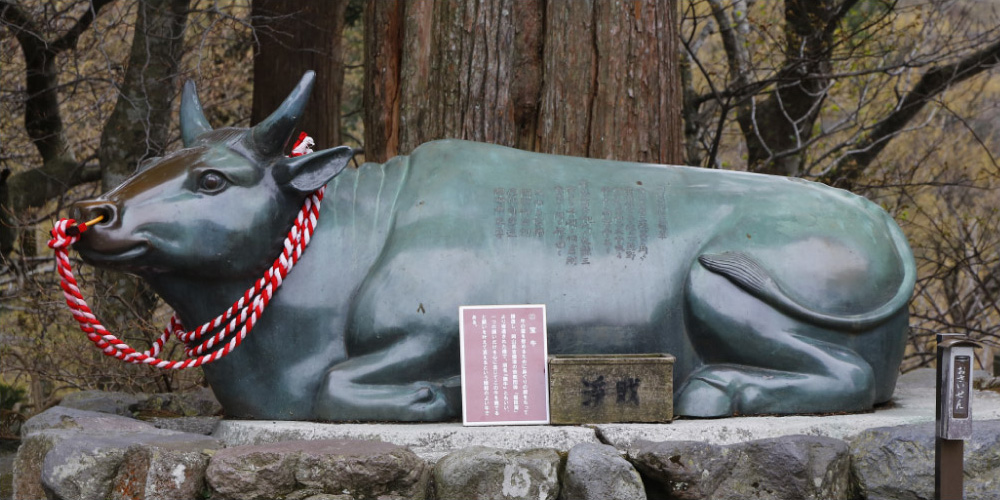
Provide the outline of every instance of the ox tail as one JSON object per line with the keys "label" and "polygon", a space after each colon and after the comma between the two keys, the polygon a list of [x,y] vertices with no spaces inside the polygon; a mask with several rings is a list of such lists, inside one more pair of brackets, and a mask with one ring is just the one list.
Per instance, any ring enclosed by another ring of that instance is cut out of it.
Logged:
{"label": "ox tail", "polygon": [[701,255],[698,260],[708,270],[723,276],[752,295],[784,313],[822,327],[856,332],[866,330],[887,320],[906,307],[913,292],[916,279],[916,267],[909,247],[900,229],[894,223],[890,229],[903,267],[904,275],[895,295],[876,309],[864,313],[851,315],[833,315],[813,310],[790,297],[756,260],[742,252],[729,252]]}

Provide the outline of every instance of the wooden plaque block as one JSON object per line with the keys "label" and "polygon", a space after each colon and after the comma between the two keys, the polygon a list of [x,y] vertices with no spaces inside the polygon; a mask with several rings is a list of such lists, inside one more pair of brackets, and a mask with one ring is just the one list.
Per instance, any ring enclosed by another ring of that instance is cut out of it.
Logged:
{"label": "wooden plaque block", "polygon": [[667,354],[636,354],[632,355],[561,355],[549,357],[550,422],[554,424],[574,424],[628,422],[670,422],[673,417],[673,365],[676,358]]}

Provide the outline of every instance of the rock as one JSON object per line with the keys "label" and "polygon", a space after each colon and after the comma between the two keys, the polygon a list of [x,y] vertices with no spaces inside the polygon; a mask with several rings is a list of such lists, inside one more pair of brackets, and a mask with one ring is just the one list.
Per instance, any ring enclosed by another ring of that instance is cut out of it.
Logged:
{"label": "rock", "polygon": [[22,436],[26,437],[38,432],[46,430],[73,430],[91,433],[117,433],[142,432],[154,429],[152,425],[134,419],[116,415],[61,406],[55,406],[27,420],[22,427]]}
{"label": "rock", "polygon": [[723,500],[751,498],[770,499],[846,499],[855,498],[850,482],[850,457],[847,444],[837,439],[815,436],[790,436],[783,438],[766,439],[722,446],[693,442],[641,442],[636,445],[632,462],[643,475],[648,488],[651,482],[655,483],[651,489],[672,498],[692,500],[706,498]]}
{"label": "rock", "polygon": [[[935,427],[933,423],[871,429],[862,433],[850,441],[850,450],[860,488],[869,500],[894,499],[918,500],[934,498],[934,484]],[[973,436],[964,443],[964,490],[966,500],[995,500],[1000,489],[1000,420],[973,421]]]}
{"label": "rock", "polygon": [[148,419],[147,422],[157,428],[197,434],[209,435],[213,433],[220,421],[221,417],[202,416],[198,417],[187,417],[165,418],[158,417]]}
{"label": "rock", "polygon": [[91,390],[72,393],[62,398],[60,406],[82,410],[125,416],[133,416],[129,408],[145,399],[148,395],[140,394],[133,394],[121,392]]}
{"label": "rock", "polygon": [[209,453],[220,448],[222,444],[214,440],[188,440],[144,445],[136,444],[128,448],[112,482],[110,500],[187,500],[201,497],[206,488],[205,473],[209,460]]}
{"label": "rock", "polygon": [[569,452],[563,476],[560,499],[565,500],[643,500],[647,499],[641,477],[632,465],[619,454],[618,450],[611,446],[591,443],[582,443],[573,447]]}
{"label": "rock", "polygon": [[4,450],[0,452],[0,499],[9,499],[13,498],[13,467],[16,453],[10,452]]}
{"label": "rock", "polygon": [[988,390],[1000,392],[1000,376],[994,376],[982,370],[978,370],[974,372],[973,387],[978,390]]}
{"label": "rock", "polygon": [[153,394],[146,398],[130,406],[130,410],[137,416],[156,417],[210,417],[222,414],[222,407],[210,389],[202,387],[195,390],[186,392]]}
{"label": "rock", "polygon": [[58,405],[26,421],[23,428],[24,437],[15,462],[14,479],[14,498],[22,499],[67,498],[97,498],[104,500],[108,497],[112,481],[129,447],[149,444],[172,444],[189,443],[202,449],[220,447],[219,442],[205,436],[157,429],[147,423],[111,414],[86,411]]}
{"label": "rock", "polygon": [[106,500],[111,496],[112,484],[127,451],[134,446],[192,443],[203,448],[219,447],[218,442],[205,436],[153,429],[147,432],[115,435],[78,433],[62,430],[44,431],[48,433],[71,434],[67,438],[59,440],[47,454],[43,463],[41,478],[42,485],[48,495],[55,498],[87,500]]}
{"label": "rock", "polygon": [[316,441],[289,441],[280,443],[229,448],[217,452],[210,461],[206,474],[208,482],[213,491],[212,499],[302,499],[323,495],[349,495],[343,498],[427,498],[430,476],[429,467],[407,448],[375,441],[347,440],[320,440]]}
{"label": "rock", "polygon": [[600,443],[593,428],[566,426],[513,426],[467,427],[459,423],[423,423],[419,425],[412,425],[357,423],[326,423],[286,421],[222,420],[212,435],[221,440],[228,446],[245,446],[296,440],[335,439],[354,439],[383,441],[406,447],[430,463],[434,463],[444,456],[457,450],[477,445],[509,450],[526,450],[538,448],[552,448],[564,453],[580,442]]}
{"label": "rock", "polygon": [[437,498],[441,500],[490,499],[520,499],[555,500],[559,494],[559,483],[558,479],[561,459],[554,449],[538,449],[523,451],[509,451],[479,446],[473,446],[446,455],[434,466],[434,482]]}
{"label": "rock", "polygon": [[647,488],[669,492],[670,497],[679,500],[699,500],[710,497],[718,488],[734,465],[735,454],[729,452],[722,446],[693,441],[682,441],[654,442],[640,441],[634,445],[630,460],[643,476]]}
{"label": "rock", "polygon": [[87,411],[61,406],[56,406],[37,415],[26,421],[22,427],[22,443],[14,463],[13,490],[15,499],[45,499],[46,495],[42,487],[42,473],[44,461],[47,455],[57,442],[72,439],[80,434],[107,435],[122,435],[155,430],[152,426],[132,419],[110,414]]}
{"label": "rock", "polygon": [[69,432],[54,430],[46,432],[38,432],[24,438],[16,456],[13,469],[13,498],[21,500],[45,500],[47,497],[42,487],[41,480],[42,465],[47,454],[58,441],[70,435]]}

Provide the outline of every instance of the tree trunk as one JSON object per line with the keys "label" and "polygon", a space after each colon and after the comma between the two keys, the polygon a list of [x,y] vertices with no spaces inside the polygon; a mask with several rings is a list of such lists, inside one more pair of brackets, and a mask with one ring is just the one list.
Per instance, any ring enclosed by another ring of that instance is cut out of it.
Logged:
{"label": "tree trunk", "polygon": [[[102,174],[101,184],[104,191],[114,188],[135,171],[136,166],[142,159],[162,155],[167,145],[172,112],[171,107],[177,86],[178,68],[183,48],[183,37],[190,0],[144,0],[137,5],[138,11],[128,66],[115,107],[102,133],[98,153]],[[98,271],[97,275],[102,284],[98,289],[108,291],[108,296],[98,296],[95,305],[102,322],[113,331],[138,330],[136,322],[143,322],[151,316],[157,302],[157,297],[148,286],[134,277],[110,271]]]}
{"label": "tree trunk", "polygon": [[[363,86],[364,140],[365,156],[368,161],[382,162],[399,153],[399,109],[400,58],[402,47],[404,4],[400,1],[388,1],[368,0],[364,15],[364,82]],[[413,10],[423,10],[425,3],[413,3],[408,6]],[[417,33],[419,26],[411,29],[411,37],[425,36],[427,32]],[[425,81],[426,75],[414,80]]]}
{"label": "tree trunk", "polygon": [[9,188],[7,180],[10,175],[11,171],[5,168],[0,173],[0,265],[6,264],[6,257],[13,249],[16,238],[14,218],[10,210],[9,193]]}
{"label": "tree trunk", "polygon": [[307,70],[315,70],[317,78],[308,108],[299,127],[315,139],[318,148],[331,148],[343,143],[340,130],[341,98],[344,76],[342,38],[347,0],[292,2],[285,0],[254,0],[252,6],[252,20],[256,36],[260,42],[254,55],[254,85],[251,121],[255,124],[267,117],[276,109]]}
{"label": "tree trunk", "polygon": [[183,36],[190,0],[144,0],[138,4],[138,11],[128,66],[115,107],[104,128],[98,153],[102,174],[102,189],[106,191],[118,185],[133,172],[142,159],[163,155],[167,145],[172,114],[172,105],[177,86],[178,68],[183,48]]}
{"label": "tree trunk", "polygon": [[[775,90],[752,105],[753,95],[740,104],[737,118],[748,146],[748,163],[752,171],[789,176],[801,175],[806,148],[814,132],[814,126],[830,85],[831,59],[834,33],[843,16],[857,0],[849,0],[839,3],[832,0],[785,0],[785,59]],[[740,45],[746,44],[746,37],[740,37]]]}
{"label": "tree trunk", "polygon": [[683,156],[677,41],[677,14],[675,1],[642,0],[620,4],[607,0],[565,2],[550,0],[436,0],[432,2],[387,2],[371,0],[366,13],[366,91],[365,144],[367,161],[380,161],[409,152],[422,143],[439,138],[457,138],[500,144],[534,151],[600,158],[679,164]]}

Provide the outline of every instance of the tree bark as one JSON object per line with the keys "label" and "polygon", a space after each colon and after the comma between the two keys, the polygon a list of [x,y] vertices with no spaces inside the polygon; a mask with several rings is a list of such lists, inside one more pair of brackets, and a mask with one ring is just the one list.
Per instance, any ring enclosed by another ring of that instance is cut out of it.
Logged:
{"label": "tree bark", "polygon": [[[118,185],[131,174],[142,159],[162,155],[166,148],[172,111],[171,105],[177,89],[178,67],[183,49],[183,34],[186,23],[190,0],[144,0],[137,5],[138,10],[128,65],[116,104],[102,133],[98,153],[102,174],[102,190],[106,191]],[[100,270],[97,275],[102,284],[99,289],[108,290],[108,294],[97,298],[95,306],[105,325],[114,330],[124,330],[128,324],[135,331],[135,321],[149,319],[157,302],[157,297],[148,286],[136,278],[120,273]]]}
{"label": "tree bark", "polygon": [[[402,1],[386,1],[370,0],[366,5],[364,17],[365,26],[364,41],[364,92],[363,96],[364,122],[364,140],[365,156],[368,161],[382,162],[399,153],[399,137],[400,59],[402,48],[404,5]],[[414,28],[411,32],[414,36],[423,35]],[[427,81],[425,75],[415,82]],[[417,8],[423,7],[424,3],[416,3]]]}
{"label": "tree bark", "polygon": [[344,77],[342,37],[348,0],[292,2],[285,0],[254,0],[252,4],[252,22],[259,43],[254,55],[254,84],[251,123],[259,123],[276,109],[307,70],[314,70],[317,76],[309,106],[299,126],[315,140],[318,148],[331,148],[343,143],[340,130],[341,98]]}
{"label": "tree bark", "polygon": [[[778,74],[775,89],[759,100],[754,94],[742,99],[737,109],[737,119],[747,144],[749,168],[754,171],[778,175],[795,176],[801,175],[805,150],[813,134],[813,128],[827,94],[830,82],[833,35],[843,16],[856,4],[858,0],[785,0],[785,60]],[[727,31],[724,17],[716,7],[714,14],[719,23],[730,65],[733,87],[752,91],[747,78],[750,72],[745,53],[746,42],[745,33],[735,30]],[[738,17],[740,8],[736,8],[732,16]],[[745,4],[741,16],[746,19]]]}
{"label": "tree bark", "polygon": [[4,263],[7,256],[13,249],[16,238],[15,225],[13,214],[9,211],[10,203],[10,192],[8,182],[11,173],[11,169],[5,168],[0,173],[0,264]]}
{"label": "tree bark", "polygon": [[540,0],[439,0],[424,2],[388,2],[370,0],[366,14],[366,95],[365,144],[368,161],[383,161],[398,154],[406,154],[424,142],[441,138],[456,138],[493,143],[542,152],[637,161],[679,163],[682,158],[676,3],[672,1],[640,0],[621,4],[606,0],[564,2]]}
{"label": "tree bark", "polygon": [[171,106],[176,93],[179,64],[183,49],[183,36],[190,0],[144,0],[138,3],[138,11],[129,60],[124,79],[119,90],[120,95],[102,133],[98,152],[102,173],[102,190],[108,190],[118,185],[135,171],[137,165],[143,159],[162,155],[167,145],[172,112]]}

